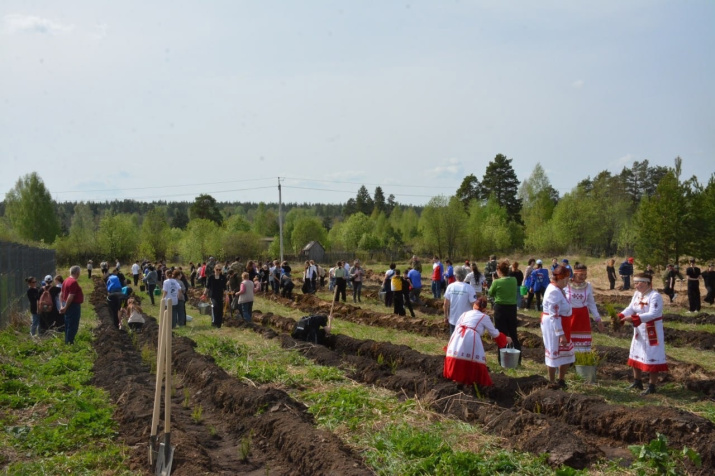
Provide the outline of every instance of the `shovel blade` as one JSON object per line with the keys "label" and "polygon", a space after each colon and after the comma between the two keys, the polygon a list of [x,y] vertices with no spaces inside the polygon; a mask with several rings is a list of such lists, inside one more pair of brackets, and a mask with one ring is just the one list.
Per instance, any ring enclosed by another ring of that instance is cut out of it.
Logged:
{"label": "shovel blade", "polygon": [[159,448],[155,471],[155,476],[169,476],[171,473],[172,466],[175,447],[171,446],[166,443],[161,443]]}
{"label": "shovel blade", "polygon": [[149,455],[149,463],[150,467],[155,465],[158,459],[157,440],[157,436],[151,436],[150,439],[148,457]]}

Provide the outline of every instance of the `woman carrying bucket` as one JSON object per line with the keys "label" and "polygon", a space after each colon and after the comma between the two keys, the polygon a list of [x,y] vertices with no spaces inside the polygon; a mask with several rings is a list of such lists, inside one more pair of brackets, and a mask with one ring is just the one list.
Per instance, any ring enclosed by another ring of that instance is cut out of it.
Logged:
{"label": "woman carrying bucket", "polygon": [[[570,365],[575,362],[574,349],[570,334],[570,325],[571,305],[566,296],[564,289],[567,285],[570,278],[570,271],[560,264],[553,271],[551,281],[544,294],[543,305],[543,311],[541,317],[541,328],[545,350],[545,363],[547,367],[550,383],[549,387],[555,389],[566,389],[565,375]],[[558,377],[558,383],[555,379],[557,367],[559,372]]]}
{"label": "woman carrying bucket", "polygon": [[482,386],[492,386],[492,381],[487,370],[485,354],[481,338],[482,334],[486,331],[493,337],[498,347],[502,348],[512,342],[511,338],[500,332],[495,328],[489,316],[484,313],[487,306],[487,301],[486,297],[480,297],[474,303],[472,311],[467,311],[460,316],[453,333],[448,344],[443,373],[444,377],[466,385],[478,384]]}
{"label": "woman carrying bucket", "polygon": [[[494,322],[497,329],[511,338],[515,349],[521,351],[521,345],[517,335],[517,282],[515,277],[509,275],[510,266],[508,261],[503,261],[497,265],[497,272],[498,278],[493,281],[487,294],[494,299]],[[501,365],[501,353],[499,353],[499,362]],[[521,362],[521,352],[519,355],[519,365]]]}
{"label": "woman carrying bucket", "polygon": [[575,352],[591,352],[592,332],[589,314],[593,316],[600,332],[604,332],[604,327],[595,302],[593,291],[590,283],[586,282],[587,274],[587,267],[583,264],[576,264],[574,267],[572,283],[567,286],[566,291],[567,298],[572,308],[572,315],[570,324],[571,332],[571,338],[573,342]]}

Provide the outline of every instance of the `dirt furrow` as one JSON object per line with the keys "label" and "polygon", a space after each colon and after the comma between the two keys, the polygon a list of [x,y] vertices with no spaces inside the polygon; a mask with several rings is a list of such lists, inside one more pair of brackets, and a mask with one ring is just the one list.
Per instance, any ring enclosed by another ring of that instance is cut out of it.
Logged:
{"label": "dirt furrow", "polygon": [[[281,391],[265,387],[253,387],[237,381],[216,365],[211,358],[194,352],[194,342],[186,338],[175,338],[172,347],[172,364],[176,373],[173,382],[175,388],[172,399],[172,443],[176,448],[172,473],[179,475],[214,474],[340,474],[363,475],[373,474],[369,468],[331,433],[318,430],[306,408]],[[96,329],[94,345],[97,355],[93,384],[106,389],[117,406],[115,418],[119,425],[120,438],[131,448],[131,470],[148,475],[148,445],[155,384],[149,366],[142,361],[141,354],[155,352],[158,329],[155,319],[148,317],[144,330],[135,336],[136,345],[128,333],[113,328],[105,299],[106,294],[99,285],[91,297],[100,322]]]}

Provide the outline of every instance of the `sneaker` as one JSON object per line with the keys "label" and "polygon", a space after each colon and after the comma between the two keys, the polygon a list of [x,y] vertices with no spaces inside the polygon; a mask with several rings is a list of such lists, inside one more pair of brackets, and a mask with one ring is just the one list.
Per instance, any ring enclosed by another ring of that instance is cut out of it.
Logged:
{"label": "sneaker", "polygon": [[645,396],[651,394],[655,394],[656,392],[656,388],[654,384],[649,384],[646,390],[641,393],[642,396]]}
{"label": "sneaker", "polygon": [[634,382],[628,387],[629,391],[631,389],[643,390],[644,388],[641,380],[634,380]]}

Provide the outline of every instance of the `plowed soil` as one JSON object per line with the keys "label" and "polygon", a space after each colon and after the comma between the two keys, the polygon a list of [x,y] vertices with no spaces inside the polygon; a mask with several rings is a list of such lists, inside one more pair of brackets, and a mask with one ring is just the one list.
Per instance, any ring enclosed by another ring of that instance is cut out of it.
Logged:
{"label": "plowed soil", "polygon": [[[175,371],[173,382],[171,443],[176,447],[172,474],[194,476],[198,474],[252,475],[281,474],[367,475],[372,474],[359,457],[346,448],[333,434],[317,429],[305,406],[293,400],[284,392],[268,387],[252,387],[237,381],[216,365],[211,358],[195,353],[193,341],[185,338],[175,338],[172,347],[172,364]],[[136,334],[136,346],[127,333],[113,328],[102,285],[98,286],[90,298],[100,322],[95,332],[94,344],[97,355],[93,384],[107,390],[117,407],[115,418],[119,425],[120,438],[131,448],[131,469],[139,474],[154,473],[148,464],[148,452],[155,384],[155,379],[148,364],[142,361],[140,348],[156,350],[158,327],[155,319],[147,316],[147,323],[141,333]],[[202,409],[200,420],[193,417],[198,404]],[[249,447],[247,456],[240,450]],[[163,434],[160,427],[160,441]]]}
{"label": "plowed soil", "polygon": [[[627,445],[648,442],[661,432],[674,447],[688,446],[699,452],[704,462],[702,469],[690,468],[692,474],[711,474],[715,464],[715,426],[707,419],[669,407],[645,405],[637,409],[608,403],[602,398],[545,389],[546,381],[542,376],[510,377],[501,372],[493,373],[493,387],[464,387],[442,377],[444,357],[422,354],[408,347],[339,335],[329,336],[323,346],[294,341],[289,334],[295,323],[294,319],[254,311],[253,325],[229,319],[225,325],[245,327],[297,351],[321,365],[337,367],[348,372],[348,377],[364,384],[379,386],[418,400],[425,407],[467,422],[481,424],[487,431],[505,438],[505,444],[537,454],[548,452],[550,464],[586,468],[601,458],[631,460]],[[212,359],[195,352],[192,340],[176,337],[172,350],[172,361],[176,372],[172,402],[172,443],[177,447],[174,474],[370,474],[371,470],[333,435],[317,429],[306,408],[283,392],[270,387],[254,387],[239,382],[213,363]],[[115,417],[119,423],[121,437],[132,450],[132,466],[139,473],[148,474],[147,453],[155,381],[148,364],[141,359],[141,349],[156,349],[158,326],[150,316],[144,329],[133,342],[129,335],[112,327],[101,287],[91,296],[101,323],[97,329],[95,341],[97,356],[95,384],[107,389],[118,407]],[[339,302],[333,312],[336,317],[363,324],[399,329],[423,335],[447,338],[442,319],[415,319],[369,311]],[[331,304],[312,295],[295,295],[293,300],[272,296],[266,297],[307,314],[329,314]],[[609,372],[608,378],[627,378],[627,349],[601,349],[605,362],[598,372]],[[669,378],[684,382],[703,382],[714,377],[699,366],[675,362]],[[524,327],[524,358],[543,362],[542,341]],[[196,422],[191,413],[197,404],[203,407],[202,421]],[[248,457],[242,458],[239,449],[244,441],[251,441]],[[486,344],[488,351],[497,352],[493,344]]]}

